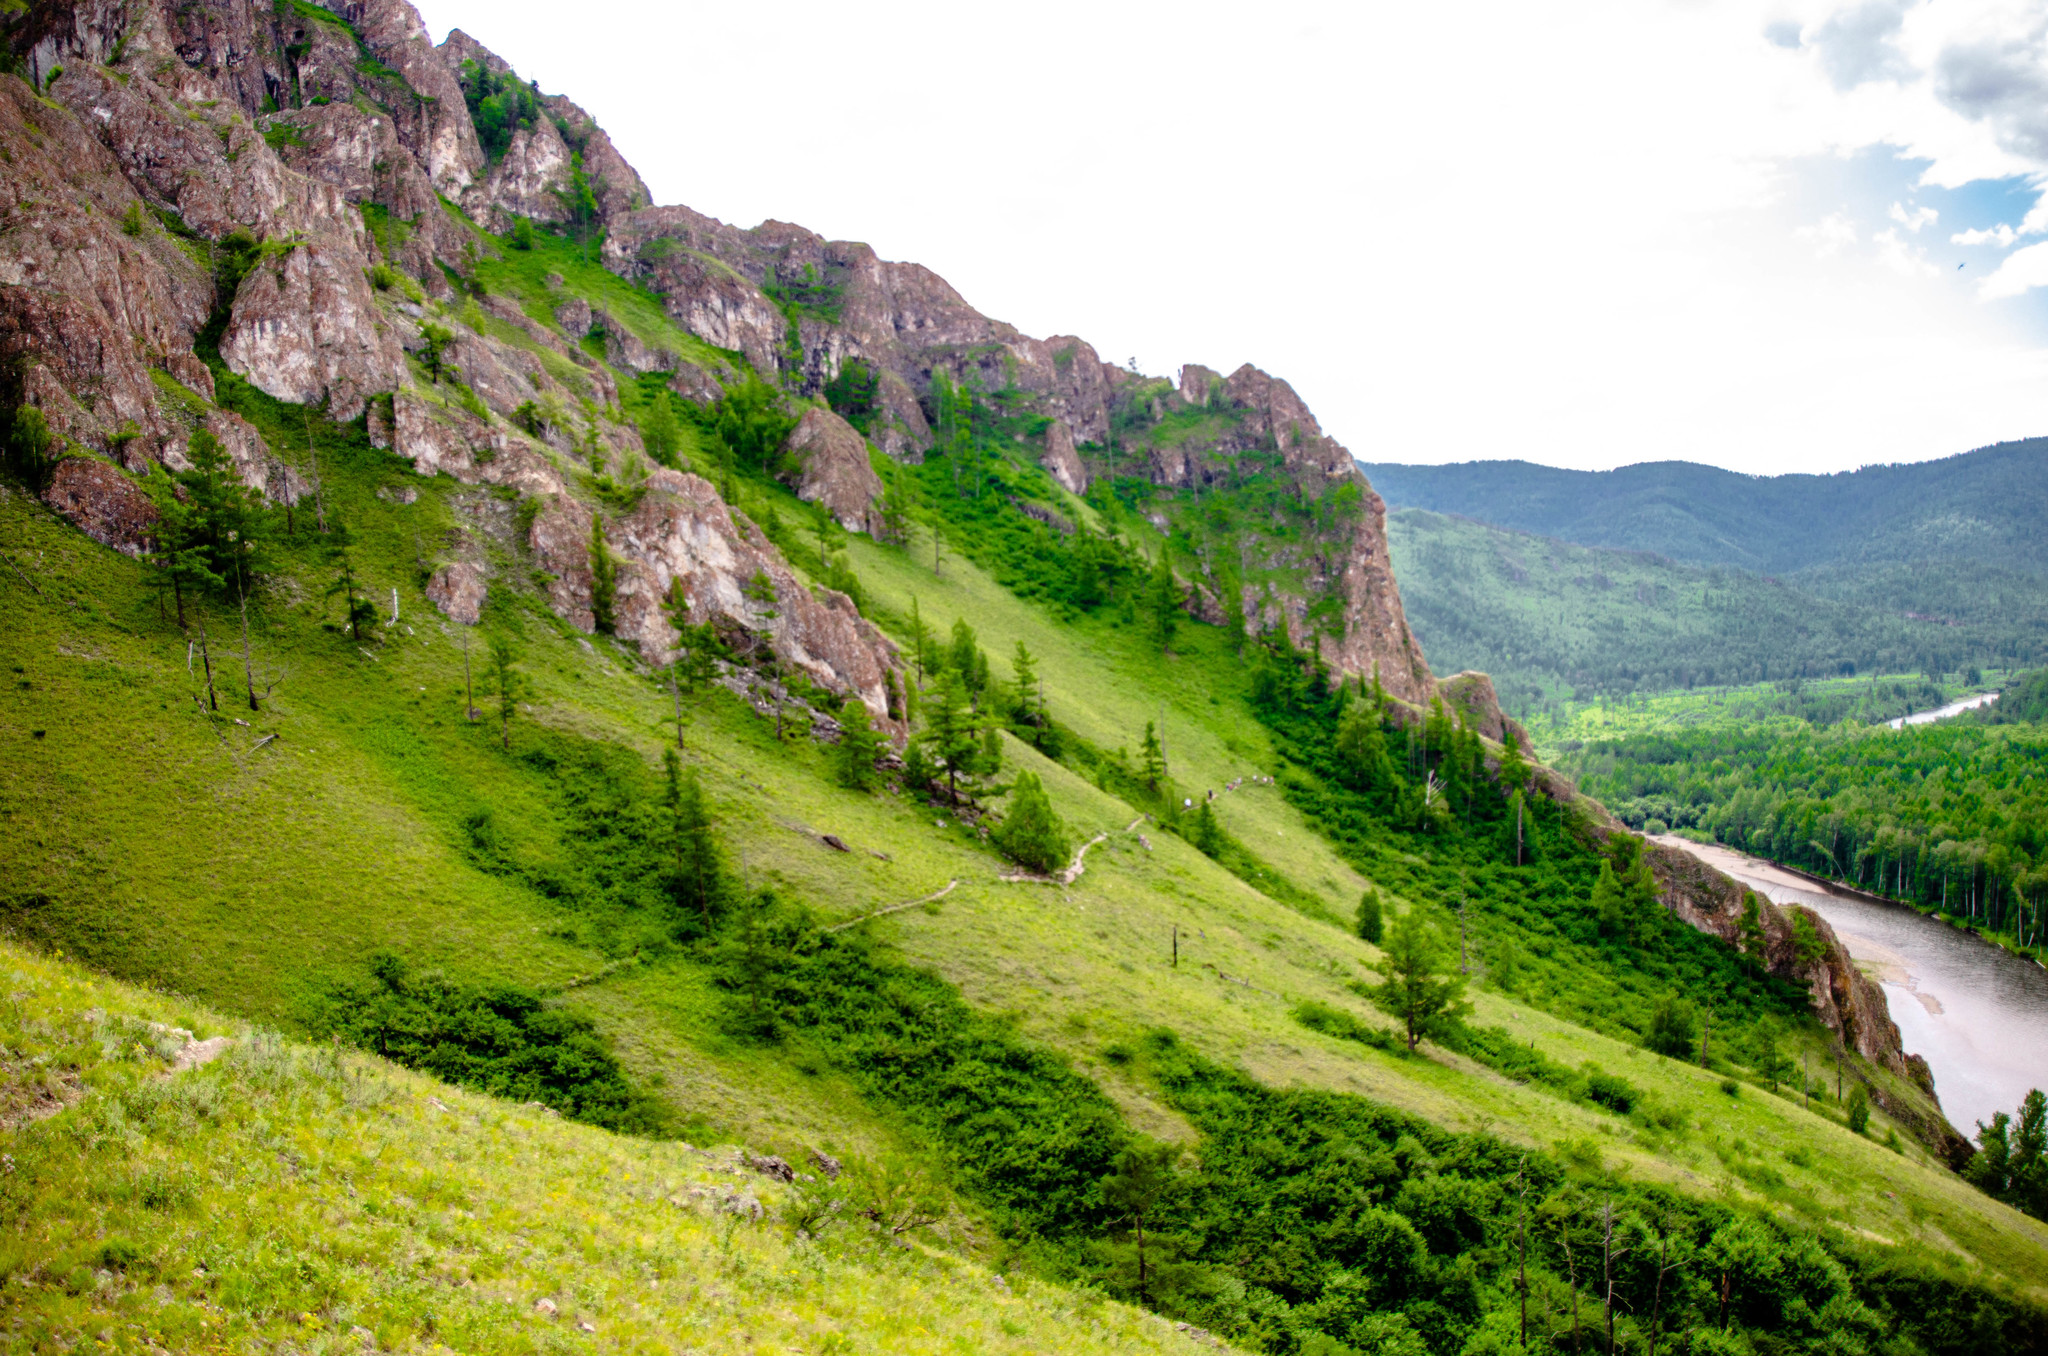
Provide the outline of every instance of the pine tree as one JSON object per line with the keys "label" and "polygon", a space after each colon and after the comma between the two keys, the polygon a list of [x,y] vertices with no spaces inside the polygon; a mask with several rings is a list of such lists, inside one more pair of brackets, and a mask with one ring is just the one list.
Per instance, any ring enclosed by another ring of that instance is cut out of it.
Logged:
{"label": "pine tree", "polygon": [[1355,931],[1360,938],[1377,946],[1382,942],[1384,933],[1382,901],[1376,889],[1368,886],[1362,894],[1356,913]]}
{"label": "pine tree", "polygon": [[708,931],[729,892],[729,873],[715,835],[713,818],[695,768],[683,769],[675,750],[664,750],[664,766],[666,777],[664,804],[669,819],[667,836],[670,851],[669,894],[679,914]]}
{"label": "pine tree", "polygon": [[867,791],[877,784],[879,777],[875,764],[881,742],[873,729],[868,708],[858,696],[846,698],[841,710],[841,738],[835,753],[835,771],[840,784],[851,789]]}
{"label": "pine tree", "polygon": [[1610,862],[1603,859],[1591,898],[1592,908],[1603,934],[1622,939],[1629,935],[1628,897]]}
{"label": "pine tree", "polygon": [[931,754],[944,765],[949,797],[956,801],[960,798],[959,777],[962,772],[971,773],[978,752],[976,723],[969,708],[965,685],[958,671],[949,668],[940,678],[937,690],[927,708],[927,726],[924,741]]}
{"label": "pine tree", "polygon": [[1036,774],[1025,770],[1019,773],[1011,792],[1007,811],[1002,822],[991,832],[990,839],[1004,854],[1028,869],[1043,874],[1050,874],[1065,867],[1069,851],[1069,841],[1064,827],[1055,812]]}
{"label": "pine tree", "polygon": [[516,714],[518,700],[525,690],[525,680],[517,668],[518,655],[509,642],[499,637],[493,637],[489,645],[489,673],[497,699],[501,725],[501,739],[503,748],[510,751],[509,726]]}
{"label": "pine tree", "polygon": [[1412,1052],[1423,1038],[1441,1040],[1472,1007],[1464,999],[1465,977],[1453,971],[1444,943],[1416,912],[1400,915],[1385,939],[1383,957],[1376,968],[1383,982],[1371,991],[1372,1002],[1403,1023],[1408,1049]]}
{"label": "pine tree", "polygon": [[935,637],[930,627],[922,621],[918,599],[913,594],[910,632],[917,682],[921,688],[925,680],[928,662],[935,647]]}
{"label": "pine tree", "polygon": [[1165,765],[1161,744],[1153,722],[1149,721],[1145,725],[1140,754],[1140,774],[1147,789],[1156,793],[1162,789],[1165,776]]}
{"label": "pine tree", "polygon": [[1696,1050],[1698,1035],[1696,1012],[1692,1004],[1673,994],[1661,997],[1653,1011],[1651,1021],[1643,1043],[1647,1049],[1682,1061],[1691,1059]]}
{"label": "pine tree", "polygon": [[1340,760],[1340,776],[1352,789],[1371,794],[1383,794],[1393,787],[1395,772],[1386,744],[1379,711],[1368,701],[1354,700],[1347,705],[1338,725],[1334,746]]}
{"label": "pine tree", "polygon": [[947,665],[950,671],[957,675],[970,699],[978,697],[983,688],[987,662],[981,653],[974,629],[962,618],[954,623],[946,656]]}
{"label": "pine tree", "polygon": [[656,390],[649,401],[647,412],[639,421],[643,442],[650,457],[660,464],[673,469],[680,469],[680,431],[666,391]]}
{"label": "pine tree", "polygon": [[362,625],[375,621],[377,614],[376,606],[362,594],[353,567],[351,549],[354,545],[354,535],[345,525],[338,523],[329,534],[325,544],[328,555],[335,565],[337,573],[327,590],[329,598],[339,593],[345,600],[344,626],[359,645],[363,640]]}
{"label": "pine tree", "polygon": [[1514,797],[1526,788],[1530,773],[1529,766],[1522,749],[1520,738],[1513,727],[1509,727],[1503,732],[1503,750],[1499,771],[1499,784],[1504,796]]}
{"label": "pine tree", "polygon": [[589,550],[591,577],[592,609],[595,631],[610,635],[615,630],[615,607],[618,567],[609,550],[601,518],[593,514]]}
{"label": "pine tree", "polygon": [[1012,679],[1008,694],[1008,716],[1015,724],[1035,728],[1039,723],[1039,714],[1036,708],[1037,694],[1037,663],[1021,639],[1016,644],[1011,663]]}
{"label": "pine tree", "polygon": [[1162,653],[1169,651],[1178,626],[1184,595],[1174,576],[1166,551],[1162,548],[1159,559],[1149,578],[1145,598],[1145,606],[1150,617],[1152,638]]}

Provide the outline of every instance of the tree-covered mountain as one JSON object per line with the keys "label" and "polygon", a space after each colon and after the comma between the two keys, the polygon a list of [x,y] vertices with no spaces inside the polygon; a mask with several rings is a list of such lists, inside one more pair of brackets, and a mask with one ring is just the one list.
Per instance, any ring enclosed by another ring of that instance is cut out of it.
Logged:
{"label": "tree-covered mountain", "polygon": [[[1410,507],[1388,514],[1389,542],[1408,617],[1429,654],[1443,667],[1480,669],[1492,674],[1505,708],[1518,713],[1570,698],[1871,673],[1951,674],[1972,667],[2014,668],[2048,659],[2048,584],[2014,571],[1953,562],[1866,572],[1848,565],[1779,580],[1729,566],[1683,564],[1651,552],[1594,548]],[[1869,574],[1929,593],[1939,589],[1956,614],[1939,619],[1910,615],[1847,595],[1874,590]]]}
{"label": "tree-covered mountain", "polygon": [[[1367,474],[1392,508],[1417,507],[1590,546],[1653,552],[1682,562],[1726,566],[1778,576],[1833,566],[1866,566],[1935,561],[1990,565],[2035,575],[2048,573],[2048,549],[2036,527],[2048,514],[2048,438],[2003,443],[1934,461],[1872,466],[1833,475],[1751,476],[1687,462],[1648,462],[1601,472],[1571,471],[1513,459],[1437,466],[1365,463]],[[1910,589],[1911,580],[1897,580],[1892,587]]]}

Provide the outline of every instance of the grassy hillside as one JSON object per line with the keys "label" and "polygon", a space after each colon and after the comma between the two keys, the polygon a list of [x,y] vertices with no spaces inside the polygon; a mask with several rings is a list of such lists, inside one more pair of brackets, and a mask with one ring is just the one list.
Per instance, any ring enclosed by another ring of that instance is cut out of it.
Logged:
{"label": "grassy hillside", "polygon": [[1725,567],[1685,565],[1646,551],[1602,550],[1414,508],[1389,514],[1390,547],[1411,624],[1438,672],[1474,667],[1493,674],[1507,709],[1539,720],[1560,718],[1574,699],[1878,673],[1954,674],[1970,666],[2003,667],[2040,652],[2048,622],[2028,619],[2035,594],[2048,605],[2048,592],[2027,578],[2008,579],[2020,602],[1995,616],[1974,605],[1957,618],[1909,618],[1903,606],[1874,601],[1862,572],[1845,568],[1823,582],[1826,592]]}
{"label": "grassy hillside", "polygon": [[[1084,1281],[1134,1296],[1127,1236],[1079,1178],[1070,1219],[1014,1192],[999,1146],[1049,1143],[1030,1121],[1005,1130],[999,1088],[1042,1099],[1051,1128],[1087,1122],[1188,1147],[1221,1166],[1271,1126],[1315,1124],[1319,1143],[1355,1143],[1366,1130],[1433,1146],[1403,1173],[1481,1191],[1496,1250],[1504,1178],[1457,1164],[1541,1161],[1548,1190],[1673,1192],[1705,1239],[1732,1206],[1794,1235],[1850,1238],[1859,1292],[1884,1315],[1889,1247],[1947,1258],[1923,1283],[1950,1287],[1976,1275],[2048,1293],[2048,1233],[1959,1183],[1913,1145],[1851,1134],[1841,1110],[1648,1053],[1622,1028],[1567,1022],[1552,999],[1479,991],[1473,1025],[1498,1027],[1565,1070],[1617,1070],[1638,1096],[1626,1115],[1585,1095],[1585,1081],[1520,1081],[1435,1045],[1414,1058],[1300,1023],[1305,1001],[1350,1014],[1359,1031],[1386,1030],[1352,987],[1379,953],[1342,926],[1372,860],[1391,908],[1440,909],[1445,869],[1402,845],[1377,858],[1313,830],[1295,790],[1249,779],[1284,769],[1273,728],[1250,708],[1253,677],[1219,628],[1189,627],[1164,657],[1141,623],[1028,601],[952,551],[936,574],[922,529],[904,549],[848,540],[852,566],[884,619],[969,620],[997,664],[1019,638],[1040,656],[1053,717],[1092,746],[1134,748],[1146,720],[1163,726],[1173,778],[1194,795],[1248,778],[1217,801],[1223,825],[1276,879],[1256,890],[1112,793],[1005,735],[1009,766],[1037,771],[1079,842],[1103,835],[1070,887],[1002,880],[1010,869],[950,813],[833,785],[821,747],[790,739],[722,690],[691,701],[684,738],[742,880],[774,894],[758,932],[686,947],[630,875],[660,797],[659,754],[675,740],[666,690],[623,649],[569,632],[544,609],[503,499],[410,471],[344,428],[321,435],[329,510],[360,534],[356,565],[384,616],[362,645],[336,630],[326,546],[301,523],[250,620],[261,712],[238,708],[239,618],[208,613],[223,710],[200,708],[201,677],[144,568],[72,533],[17,491],[0,498],[0,630],[10,682],[0,698],[0,919],[16,939],[177,996],[171,1019],[316,1030],[321,1001],[384,949],[464,983],[511,985],[585,1019],[692,1142],[736,1141],[801,1162],[814,1147],[856,1164],[855,1184],[939,1203],[930,1244],[1024,1274]],[[464,1159],[438,1166],[428,1143],[378,1158],[436,1250],[476,1241],[458,1212],[502,1174],[510,1200],[548,1176],[513,1130],[572,1156],[554,1182],[615,1166],[621,1190],[555,1226],[599,1261],[592,1287],[653,1280],[645,1322],[662,1324],[661,1269],[606,1241],[645,1233],[623,1174],[684,1182],[692,1157],[443,1094],[441,1100],[505,1129],[505,1150],[463,1129]],[[84,1255],[118,1227],[171,1268],[194,1214],[80,1221],[64,1173],[92,1174],[83,1108],[0,1134],[54,1175],[13,1218],[17,1295],[57,1339],[150,1292]],[[459,527],[500,566],[484,630],[516,641],[529,689],[504,750],[494,727],[463,720],[464,639],[419,592],[437,542]],[[297,1073],[225,1098],[263,1111],[217,1151],[231,1165],[246,1143],[310,1160],[321,1143],[388,1133],[336,1106],[333,1073]],[[1274,1311],[1237,1280],[1176,1302],[1248,1343],[1280,1350],[1340,1324],[1298,1293]],[[837,1315],[885,1309],[991,1350],[929,1271],[870,1282],[860,1261]],[[810,1287],[718,1285],[751,1331],[800,1347]],[[461,1331],[468,1349],[526,1350],[524,1330],[460,1317],[463,1301],[404,1309],[395,1347]],[[773,1039],[743,1021],[751,955],[786,935],[813,949],[777,959],[787,1024]],[[1448,1305],[1467,1244],[1450,1238],[1430,1259],[1406,1312],[1442,1343],[1428,1304]],[[251,1284],[204,1314],[274,1336],[299,1301]],[[345,1264],[329,1263],[315,1319],[372,1313]],[[922,1049],[986,1051],[979,1067],[900,1059],[893,1030]],[[520,1294],[560,1286],[548,1260],[522,1250]],[[331,1187],[312,1197],[330,1242],[353,1216]],[[797,513],[781,490],[740,483],[755,516]],[[944,896],[839,935],[812,929],[939,893]],[[1237,1179],[1232,1191],[1270,1191],[1309,1174],[1274,1170]],[[804,1251],[761,1235],[761,1275]],[[1067,1298],[1012,1321],[1045,1332]],[[94,1043],[58,1055],[86,1082]],[[1505,1301],[1491,1278],[1471,1301],[1491,1313]],[[623,1289],[594,1297],[592,1311],[623,1312]],[[634,1344],[601,1321],[592,1347]],[[326,1183],[299,1163],[286,1192]],[[135,1152],[159,1152],[125,1109]],[[1823,1049],[1817,1029],[1793,1027],[1785,1039]],[[819,964],[859,982],[820,988]]]}
{"label": "grassy hillside", "polygon": [[[1197,1346],[1163,1320],[1099,1298],[997,1276],[954,1253],[887,1232],[899,1220],[887,1177],[807,1175],[786,1185],[750,1170],[739,1151],[622,1137],[437,1083],[371,1057],[290,1043],[263,1029],[0,943],[0,976],[10,992],[0,1029],[8,1054],[0,1264],[11,1350],[348,1351],[663,1351],[676,1349],[835,1352],[1193,1351]],[[179,1071],[187,1035],[233,1043],[213,1063]],[[41,1081],[42,1112],[69,1103],[55,1118],[22,1122],[22,1090]]]}

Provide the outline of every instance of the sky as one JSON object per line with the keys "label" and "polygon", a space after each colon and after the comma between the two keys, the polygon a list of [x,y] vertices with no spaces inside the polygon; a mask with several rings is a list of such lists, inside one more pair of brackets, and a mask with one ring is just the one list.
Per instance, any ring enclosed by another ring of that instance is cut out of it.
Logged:
{"label": "sky", "polygon": [[460,26],[550,92],[566,93],[597,117],[661,203],[677,202],[745,227],[773,217],[932,267],[979,309],[1035,335],[1074,334],[1151,374],[1252,363],[1291,382],[1330,432],[1363,461],[1442,462],[1507,457],[1588,469],[1676,457],[1761,475],[1920,460],[2048,430],[2048,0],[1742,0],[1476,0],[1470,3],[1042,3],[1027,6],[789,0],[774,7],[500,0],[415,0],[437,41]]}

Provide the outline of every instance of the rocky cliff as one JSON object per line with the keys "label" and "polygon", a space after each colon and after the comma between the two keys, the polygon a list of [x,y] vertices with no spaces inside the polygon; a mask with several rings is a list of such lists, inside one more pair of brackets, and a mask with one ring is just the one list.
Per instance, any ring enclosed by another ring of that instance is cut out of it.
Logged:
{"label": "rocky cliff", "polygon": [[[37,405],[67,445],[132,470],[177,458],[197,426],[223,437],[251,485],[289,496],[304,486],[245,424],[214,407],[211,359],[275,397],[349,420],[369,410],[377,440],[432,472],[511,485],[530,495],[576,498],[579,472],[640,457],[639,434],[618,414],[617,380],[664,372],[678,397],[707,403],[749,367],[798,398],[816,398],[856,360],[874,380],[867,434],[884,454],[915,462],[933,445],[926,402],[936,374],[1042,420],[1043,464],[1061,488],[1079,495],[1104,475],[1134,477],[1156,491],[1154,519],[1170,532],[1223,485],[1284,481],[1285,514],[1237,520],[1230,552],[1201,543],[1190,606],[1219,620],[1233,602],[1252,630],[1279,630],[1344,673],[1377,673],[1394,695],[1420,704],[1433,686],[1388,564],[1382,503],[1288,384],[1247,365],[1227,377],[1190,365],[1177,385],[1112,366],[1074,335],[1037,339],[982,314],[930,270],[776,221],[743,231],[680,206],[653,207],[644,183],[584,109],[535,87],[461,30],[437,47],[404,0],[329,0],[270,9],[233,0],[41,0],[1,22],[19,75],[0,90],[0,146],[10,158],[0,256],[0,348],[8,403]],[[658,294],[674,333],[702,343],[662,343],[569,294],[548,321],[477,284],[477,270],[521,220],[597,242],[609,270]],[[851,429],[806,415],[792,453],[806,465],[801,491],[851,529],[868,530],[881,484],[846,445]],[[57,501],[83,527],[136,551],[148,507],[117,478],[71,469]],[[580,622],[571,587],[559,586],[558,604]],[[465,397],[438,379],[443,364],[459,374]]]}

